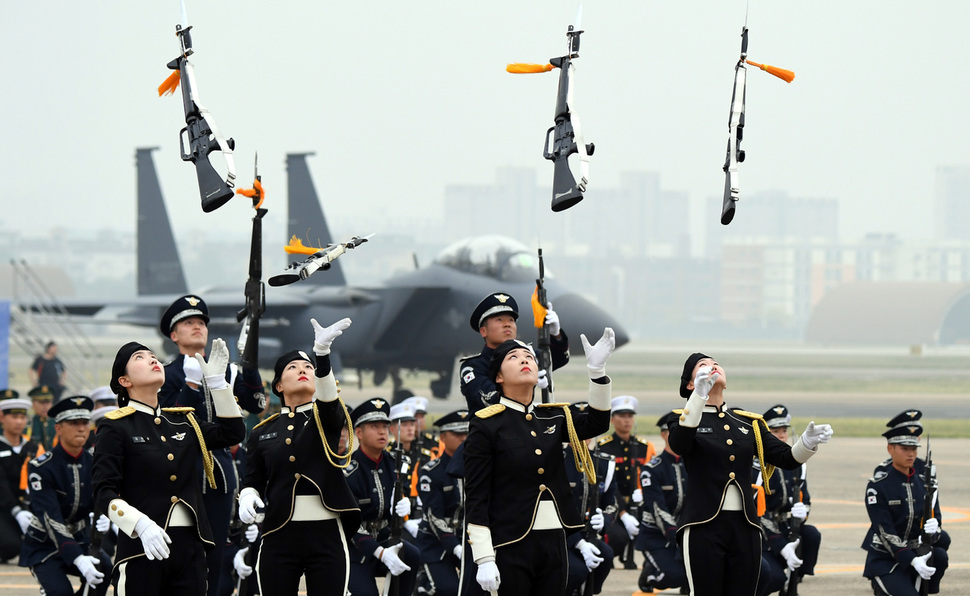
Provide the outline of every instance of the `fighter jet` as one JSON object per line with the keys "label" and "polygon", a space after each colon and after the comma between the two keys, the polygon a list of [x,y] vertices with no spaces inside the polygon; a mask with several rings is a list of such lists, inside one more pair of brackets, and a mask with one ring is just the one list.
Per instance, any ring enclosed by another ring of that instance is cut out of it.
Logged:
{"label": "fighter jet", "polygon": [[[535,341],[529,306],[539,268],[533,249],[503,236],[489,235],[464,239],[445,248],[429,266],[389,278],[375,287],[348,285],[340,259],[332,261],[330,268],[291,285],[266,288],[266,310],[260,322],[259,365],[271,369],[279,355],[291,349],[308,348],[312,340],[309,330],[310,317],[325,325],[348,316],[354,322],[335,345],[333,359],[336,370],[371,371],[378,386],[390,375],[397,389],[401,384],[400,372],[407,370],[428,371],[439,374],[429,389],[434,397],[447,398],[457,357],[479,352],[484,340],[468,327],[468,317],[483,296],[498,290],[511,293],[522,309],[519,327],[520,339]],[[162,312],[171,302],[188,291],[154,165],[151,148],[136,150],[138,200],[137,261],[138,297],[134,302],[90,309],[119,322],[156,327]],[[306,162],[309,153],[287,155],[288,187],[288,238],[310,236],[323,244],[334,243]],[[613,317],[594,304],[559,284],[546,269],[547,294],[571,339],[570,350],[582,355],[580,332],[597,339],[607,325],[614,329],[618,347],[628,341],[628,334]],[[243,305],[243,278],[237,287],[206,289],[200,295],[208,305],[210,317],[210,337],[237,337],[240,327],[235,315]],[[367,244],[345,258],[359,258],[368,248]],[[269,277],[277,272],[264,262],[264,276]],[[379,231],[371,243],[380,241]]]}

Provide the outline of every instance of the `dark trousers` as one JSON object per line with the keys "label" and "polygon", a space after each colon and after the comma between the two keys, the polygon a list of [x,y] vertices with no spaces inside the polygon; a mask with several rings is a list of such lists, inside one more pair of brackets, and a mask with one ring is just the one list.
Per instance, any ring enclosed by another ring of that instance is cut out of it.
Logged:
{"label": "dark trousers", "polygon": [[577,549],[568,549],[568,568],[567,585],[565,594],[572,594],[575,590],[579,590],[587,580],[592,581],[594,594],[600,593],[603,585],[612,568],[611,562],[614,556],[612,548],[601,540],[597,540],[593,543],[600,551],[600,556],[605,560],[590,573],[581,554]]}
{"label": "dark trousers", "polygon": [[[892,573],[875,577],[871,581],[873,587],[877,594],[893,596],[918,596],[919,592],[916,587],[917,580],[923,581],[911,565],[897,565]],[[940,582],[948,566],[948,554],[944,548],[934,547],[932,557],[928,564],[937,569],[930,581],[928,592],[932,594],[938,593],[940,588]]]}
{"label": "dark trousers", "polygon": [[[522,540],[496,549],[496,562],[500,575],[499,596],[561,596],[565,590],[567,571],[567,559],[564,531],[560,530],[551,530],[531,531]],[[464,581],[470,581],[477,589],[478,595],[484,593],[475,580],[478,565],[473,565],[473,576]]]}
{"label": "dark trousers", "polygon": [[[78,576],[82,575],[74,564],[69,565],[56,553],[46,561],[34,566],[31,570],[41,587],[45,596],[73,596],[75,592],[68,575]],[[102,552],[99,568],[106,576],[100,585],[89,587],[88,596],[103,596],[110,585],[111,560]],[[84,583],[82,583],[81,593],[83,593]]]}
{"label": "dark trousers", "polygon": [[[640,588],[644,591],[650,591],[646,588],[665,589],[675,587],[679,588],[688,584],[686,571],[683,557],[678,546],[674,544],[667,548],[661,548],[643,552],[645,561],[641,575]],[[649,582],[649,586],[644,585],[648,576],[655,576],[653,580]]]}
{"label": "dark trousers", "polygon": [[458,559],[448,554],[444,561],[426,563],[421,566],[423,572],[418,579],[418,594],[426,594],[430,596],[457,596],[459,590]]}
{"label": "dark trousers", "polygon": [[[387,577],[389,571],[378,559],[372,556],[366,556],[361,564],[358,557],[351,560],[350,567],[349,591],[354,596],[378,596],[376,577]],[[399,558],[411,569],[398,576],[399,594],[404,596],[412,594],[420,565],[420,551],[413,545],[402,541],[403,546],[398,553]]]}
{"label": "dark trousers", "polygon": [[194,526],[169,528],[167,532],[173,543],[169,545],[170,555],[167,559],[150,561],[145,555],[139,555],[116,565],[115,570],[116,596],[198,596],[206,592],[205,548],[198,536],[198,530]]}
{"label": "dark trousers", "polygon": [[[631,569],[636,568],[635,561],[627,562],[626,560],[627,554],[631,553],[633,549],[629,548],[631,540],[623,524],[618,519],[610,526],[606,528],[604,537],[605,541],[612,549],[615,557],[619,557],[621,561],[625,563],[627,569]],[[612,559],[608,561],[603,562],[608,562],[612,563]]]}
{"label": "dark trousers", "polygon": [[762,548],[761,543],[761,531],[748,523],[742,511],[722,511],[709,522],[689,526],[681,531],[682,545],[691,593],[707,596],[754,596],[760,572]]}
{"label": "dark trousers", "polygon": [[219,587],[222,564],[226,551],[226,545],[233,505],[234,494],[225,492],[222,488],[212,489],[207,485],[202,497],[203,503],[209,523],[215,547],[207,552],[206,559],[208,587],[207,592],[208,596],[217,596],[220,592]]}
{"label": "dark trousers", "polygon": [[0,514],[0,560],[5,561],[17,557],[20,553],[23,535],[14,517],[9,512],[5,511]]}
{"label": "dark trousers", "polygon": [[279,530],[263,536],[257,563],[260,594],[264,596],[295,596],[298,591],[301,576],[306,578],[307,596],[344,596],[348,586],[348,543],[339,519],[318,521],[289,522]]}
{"label": "dark trousers", "polygon": [[787,565],[783,559],[780,561],[775,555],[767,551],[762,554],[761,571],[756,592],[757,596],[766,596],[771,593],[778,592],[785,587],[787,579],[786,569]]}

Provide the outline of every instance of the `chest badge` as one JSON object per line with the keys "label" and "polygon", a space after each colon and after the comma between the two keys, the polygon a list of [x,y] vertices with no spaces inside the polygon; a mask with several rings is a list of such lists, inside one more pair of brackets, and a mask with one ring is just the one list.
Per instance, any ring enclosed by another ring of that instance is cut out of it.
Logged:
{"label": "chest badge", "polygon": [[183,440],[186,434],[185,432],[180,432],[182,433],[177,433],[173,435],[172,436],[173,439],[179,441]]}
{"label": "chest badge", "polygon": [[749,431],[747,428],[743,427],[739,427],[739,431],[740,431],[745,435],[747,435]]}
{"label": "chest badge", "polygon": [[556,429],[556,425],[550,425],[544,432],[544,434],[554,434]]}

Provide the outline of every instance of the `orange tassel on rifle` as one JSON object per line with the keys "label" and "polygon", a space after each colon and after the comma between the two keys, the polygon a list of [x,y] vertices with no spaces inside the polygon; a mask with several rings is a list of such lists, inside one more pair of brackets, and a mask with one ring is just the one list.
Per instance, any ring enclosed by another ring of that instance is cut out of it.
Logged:
{"label": "orange tassel on rifle", "polygon": [[789,83],[791,83],[795,77],[795,73],[792,71],[769,65],[756,63],[750,60],[746,60],[747,64],[757,67]]}
{"label": "orange tassel on rifle", "polygon": [[259,202],[253,207],[256,209],[260,208],[265,198],[265,196],[261,182],[259,179],[254,181],[254,188],[250,189],[236,189],[236,194],[242,195],[251,198],[255,197],[258,192],[259,198]]}
{"label": "orange tassel on rifle", "polygon": [[554,67],[553,65],[548,63],[544,64],[518,63],[507,64],[506,70],[510,73],[516,74],[535,73],[539,73],[551,71]]}
{"label": "orange tassel on rifle", "polygon": [[304,246],[300,238],[294,235],[292,236],[288,245],[283,248],[287,254],[299,254],[312,255],[323,249]]}
{"label": "orange tassel on rifle", "polygon": [[540,328],[544,325],[547,311],[546,307],[539,302],[538,295],[538,287],[536,287],[532,296],[531,302],[534,318],[534,325],[536,328]]}
{"label": "orange tassel on rifle", "polygon": [[158,92],[159,96],[171,94],[177,89],[180,83],[180,71],[175,69],[158,88]]}

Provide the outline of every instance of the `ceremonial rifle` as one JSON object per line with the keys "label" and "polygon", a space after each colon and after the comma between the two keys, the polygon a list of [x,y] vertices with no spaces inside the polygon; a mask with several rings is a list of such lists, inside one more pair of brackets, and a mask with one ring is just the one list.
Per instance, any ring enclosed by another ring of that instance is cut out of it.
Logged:
{"label": "ceremonial rifle", "polygon": [[542,403],[551,403],[553,394],[551,340],[551,336],[548,326],[545,321],[547,312],[547,294],[544,285],[544,264],[541,247],[538,251],[539,275],[536,281],[536,287],[532,299],[532,305],[534,317],[534,325],[537,329],[538,338],[536,355],[538,370],[546,370],[547,387],[541,390],[541,397]]}
{"label": "ceremonial rifle", "polygon": [[329,244],[321,249],[304,246],[301,240],[294,236],[290,239],[290,243],[283,249],[289,254],[306,254],[310,256],[301,263],[293,262],[281,273],[268,279],[270,285],[274,287],[288,285],[309,277],[314,273],[320,270],[327,271],[333,261],[348,250],[356,247],[368,241],[374,234],[362,237],[354,236],[348,243]]}
{"label": "ceremonial rifle", "polygon": [[254,181],[252,189],[238,189],[237,193],[251,198],[255,213],[252,220],[252,231],[248,278],[244,288],[245,307],[236,314],[237,321],[244,321],[236,348],[241,353],[240,362],[243,369],[256,370],[258,365],[259,321],[265,310],[265,289],[261,279],[262,273],[262,219],[268,211],[261,207],[265,197],[258,170],[258,154],[254,166]]}
{"label": "ceremonial rifle", "polygon": [[725,180],[721,218],[721,224],[728,225],[733,219],[740,192],[738,166],[745,158],[745,152],[739,147],[743,137],[745,117],[746,75],[746,64],[755,66],[789,83],[794,79],[794,72],[768,65],[760,64],[747,60],[748,29],[745,23],[741,33],[741,54],[735,69],[735,76],[729,118],[729,138],[727,144],[727,152],[723,170],[725,174]]}
{"label": "ceremonial rifle", "polygon": [[[635,547],[635,537],[628,536],[629,540],[624,550],[624,569],[636,569],[637,567],[634,559]],[[632,493],[627,505],[630,513],[639,523],[641,520],[641,511],[640,504],[633,502]],[[632,468],[634,463],[637,459],[636,454],[637,443],[636,432],[636,419],[634,415],[634,423],[630,439],[630,441],[634,443],[633,454],[629,459],[627,463]],[[634,490],[641,489],[641,470],[638,464],[635,469],[636,487]]]}
{"label": "ceremonial rifle", "polygon": [[[92,514],[92,524],[90,529],[88,555],[96,558],[100,563],[101,559],[101,552],[102,534],[97,529],[97,522],[101,515],[99,511],[95,509]],[[82,596],[88,596],[91,585],[86,579]],[[95,562],[95,567],[98,568],[99,564]],[[106,579],[110,581],[110,578],[104,578]]]}
{"label": "ceremonial rifle", "polygon": [[[598,534],[591,524],[591,517],[595,514],[600,501],[600,490],[599,479],[591,484],[583,473],[583,481],[587,491],[586,498],[586,518],[583,538],[590,544],[594,544],[599,538]],[[592,596],[594,584],[592,571],[588,572],[583,588],[582,596]],[[599,445],[594,450],[592,459],[595,473],[597,463],[599,460]]]}
{"label": "ceremonial rifle", "polygon": [[[787,581],[779,596],[797,596],[798,591],[797,586],[801,579],[800,575],[793,570],[789,570]],[[789,530],[787,538],[788,542],[790,543],[800,539],[803,520],[792,515],[789,519]],[[793,503],[803,503],[802,490],[804,483],[804,479],[800,472],[798,480],[795,486],[795,493],[793,496]],[[795,555],[801,559],[802,549],[801,542],[795,549]],[[784,477],[780,480],[784,483]]]}
{"label": "ceremonial rifle", "polygon": [[[188,59],[194,52],[184,4],[184,0],[181,3],[181,23],[176,25],[176,34],[179,39],[180,55],[166,65],[174,71],[158,88],[159,96],[171,93],[181,84],[184,113],[186,125],[180,132],[181,157],[183,161],[190,161],[195,164],[203,211],[210,212],[225,204],[233,195],[235,172],[233,156],[234,142],[231,138],[227,139],[221,134],[210,112],[200,102],[193,67]],[[209,154],[215,151],[221,151],[226,162],[227,176],[224,181],[209,160]],[[186,151],[186,138],[189,142]]]}
{"label": "ceremonial rifle", "polygon": [[[580,5],[575,25],[569,25],[567,31],[567,55],[550,59],[548,64],[533,64],[515,63],[507,65],[507,72],[517,74],[547,72],[559,67],[560,73],[554,119],[555,124],[547,130],[543,152],[543,157],[554,162],[553,196],[551,207],[555,213],[571,207],[583,199],[589,179],[589,158],[595,150],[594,143],[584,143],[581,124],[578,116],[573,110],[573,81],[575,70],[573,60],[579,57],[580,35],[584,32],[580,27],[582,9]],[[581,178],[578,184],[568,164],[568,156],[579,153]]]}
{"label": "ceremonial rifle", "polygon": [[[923,481],[925,491],[920,534],[920,542],[916,549],[916,556],[921,556],[932,552],[933,545],[939,538],[940,532],[929,534],[923,530],[926,521],[934,517],[936,500],[938,488],[935,466],[932,462],[932,456],[928,435],[927,437],[927,453],[924,470]],[[920,596],[928,595],[929,581],[924,581],[918,575],[916,581]],[[933,562],[932,553],[926,561],[926,566],[932,566]]]}
{"label": "ceremonial rifle", "polygon": [[[404,524],[404,519],[394,511],[397,503],[408,494],[409,484],[407,480],[408,474],[408,465],[400,438],[400,422],[398,422],[397,440],[393,452],[395,460],[396,474],[391,506],[393,512],[389,524],[390,536],[384,548],[392,547],[401,543]],[[400,596],[400,584],[399,577],[392,574],[389,570],[386,576],[381,596]]]}

